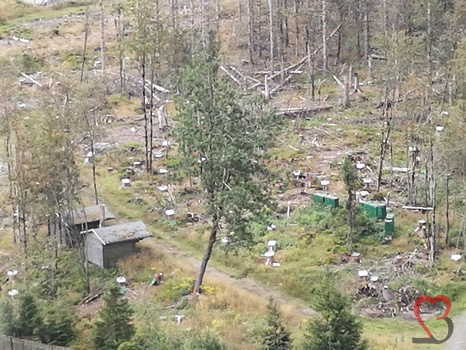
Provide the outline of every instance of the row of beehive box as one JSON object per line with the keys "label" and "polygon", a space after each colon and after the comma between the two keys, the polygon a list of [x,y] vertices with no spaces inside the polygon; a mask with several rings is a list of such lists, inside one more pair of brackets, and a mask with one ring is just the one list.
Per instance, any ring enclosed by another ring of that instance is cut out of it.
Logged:
{"label": "row of beehive box", "polygon": [[[372,201],[368,201],[366,202],[360,202],[359,205],[369,216],[378,219],[385,220],[385,236],[393,236],[394,230],[394,214],[387,214],[386,203],[382,202]],[[336,208],[339,207],[339,201],[338,197],[330,194],[324,193],[313,193],[313,199],[314,203],[323,204],[332,208]]]}

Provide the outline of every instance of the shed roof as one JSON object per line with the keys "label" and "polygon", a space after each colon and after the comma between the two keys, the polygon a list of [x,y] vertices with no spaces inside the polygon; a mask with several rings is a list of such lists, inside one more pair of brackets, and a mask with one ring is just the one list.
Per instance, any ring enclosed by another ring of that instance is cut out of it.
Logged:
{"label": "shed roof", "polygon": [[132,222],[104,227],[90,230],[90,231],[94,233],[104,245],[120,242],[131,241],[138,241],[153,236],[147,229],[146,225],[141,221],[135,221],[137,222]]}
{"label": "shed roof", "polygon": [[[102,213],[100,205],[91,205],[93,206],[83,207],[77,208],[68,214],[72,217],[72,221],[74,225],[78,225],[93,222],[100,221]],[[106,206],[102,204],[105,208],[105,220],[115,219],[116,218],[114,214],[110,212]]]}

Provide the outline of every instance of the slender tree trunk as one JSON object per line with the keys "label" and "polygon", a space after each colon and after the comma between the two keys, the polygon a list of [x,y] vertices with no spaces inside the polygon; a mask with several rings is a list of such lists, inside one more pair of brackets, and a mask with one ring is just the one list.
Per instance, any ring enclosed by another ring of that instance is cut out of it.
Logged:
{"label": "slender tree trunk", "polygon": [[434,264],[436,259],[437,251],[437,242],[438,232],[436,218],[436,213],[437,209],[436,200],[437,191],[436,186],[435,161],[434,149],[432,140],[430,140],[430,169],[431,167],[430,176],[430,186],[429,184],[431,195],[431,204],[433,209],[432,212],[432,231],[431,246],[430,259],[432,264]]}
{"label": "slender tree trunk", "polygon": [[389,187],[392,188],[393,186],[393,169],[394,165],[393,158],[393,146],[391,142],[390,144],[390,172]]}
{"label": "slender tree trunk", "polygon": [[352,191],[348,191],[348,200],[347,204],[348,214],[348,224],[347,243],[347,247],[349,252],[351,252],[352,246],[353,226],[354,206],[353,199],[353,195]]}
{"label": "slender tree trunk", "polygon": [[295,31],[295,55],[297,58],[299,54],[300,34],[299,13],[300,6],[299,1],[300,0],[294,0],[294,11]]}
{"label": "slender tree trunk", "polygon": [[[145,151],[145,155],[146,169],[148,169],[149,162],[148,153],[149,142],[148,121],[147,108],[146,87],[146,54],[147,53],[143,52],[142,57],[142,68],[141,66],[142,72],[142,99],[144,118],[144,135]],[[151,87],[151,92],[152,90],[152,85]]]}
{"label": "slender tree trunk", "polygon": [[84,33],[84,41],[82,59],[80,77],[80,82],[84,81],[83,80],[84,68],[87,57],[86,58],[88,41],[89,29],[89,6],[87,6],[86,11],[86,17]]}
{"label": "slender tree trunk", "polygon": [[201,35],[203,39],[204,43],[207,39],[206,38],[206,27],[205,23],[206,19],[205,6],[205,2],[209,0],[200,0],[201,14]]}
{"label": "slender tree trunk", "polygon": [[279,28],[277,42],[277,49],[279,57],[280,63],[280,70],[281,72],[280,77],[280,81],[283,81],[285,79],[284,64],[284,37],[283,24],[284,20],[282,12],[283,12],[283,7],[278,6],[279,2],[277,2],[277,9],[279,9],[278,14],[279,12],[278,19],[278,26]]}
{"label": "slender tree trunk", "polygon": [[283,0],[282,12],[282,20],[283,18],[282,28],[283,42],[284,40],[283,46],[286,48],[290,47],[289,46],[289,25],[287,9],[288,9],[288,4],[287,0]]}
{"label": "slender tree trunk", "polygon": [[[343,34],[341,30],[338,31],[337,49],[336,57],[337,65],[340,61],[341,57],[341,50],[342,40]],[[343,15],[341,11],[340,12],[340,23],[343,23]]]}
{"label": "slender tree trunk", "polygon": [[258,19],[257,22],[257,33],[259,53],[259,59],[262,58],[262,42],[261,44],[262,32],[261,18],[262,12],[262,4],[261,0],[257,0],[257,13],[256,18]]}
{"label": "slender tree trunk", "polygon": [[249,60],[252,65],[254,65],[253,52],[255,51],[254,48],[254,0],[248,0],[248,46]]}
{"label": "slender tree trunk", "polygon": [[431,4],[431,0],[427,0],[427,56],[428,82],[428,86],[426,102],[427,112],[430,113],[431,111],[432,86],[432,25]]}
{"label": "slender tree trunk", "polygon": [[209,238],[201,264],[198,274],[197,278],[194,285],[193,294],[199,293],[200,288],[203,282],[203,279],[206,271],[207,265],[211,257],[213,247],[216,241],[217,236],[219,229],[219,225],[220,219],[214,214],[213,221],[211,231]]}
{"label": "slender tree trunk", "polygon": [[384,117],[388,115],[389,116],[386,120],[386,129],[385,134],[382,130],[381,137],[380,149],[379,160],[378,172],[377,181],[377,191],[380,191],[381,182],[382,178],[383,166],[384,161],[392,127],[392,110],[388,111],[388,93],[386,90],[385,96],[385,100],[384,109],[383,113]]}
{"label": "slender tree trunk", "polygon": [[448,173],[446,177],[446,209],[445,213],[446,219],[446,232],[445,243],[448,249],[449,242],[450,226],[450,217],[449,219],[450,208],[449,201],[450,203],[449,194],[449,188],[450,174]]}
{"label": "slender tree trunk", "polygon": [[[154,118],[153,114],[154,94],[152,86],[154,85],[155,73],[155,66],[154,68],[155,62],[154,63],[151,59],[151,82],[150,103],[150,107],[151,105],[149,116],[149,138],[148,153],[148,157],[147,172],[152,172],[152,158],[153,138],[153,118]],[[153,59],[155,59],[155,54],[154,52]]]}
{"label": "slender tree trunk", "polygon": [[382,23],[383,27],[384,35],[387,36],[387,27],[388,17],[387,4],[387,0],[382,0]]}
{"label": "slender tree trunk", "polygon": [[270,64],[271,75],[275,74],[274,73],[274,23],[273,16],[274,12],[273,4],[273,0],[268,0],[269,20],[269,36]]}
{"label": "slender tree trunk", "polygon": [[220,23],[221,9],[221,5],[220,0],[216,0],[215,4],[216,10],[216,27],[217,33],[219,32],[220,28]]}
{"label": "slender tree trunk", "polygon": [[326,73],[328,68],[328,53],[327,32],[328,23],[327,12],[327,0],[321,0],[322,10],[322,51],[323,69],[324,73]]}
{"label": "slender tree trunk", "polygon": [[27,257],[28,255],[28,244],[27,229],[26,222],[25,205],[22,205],[21,208],[21,212],[19,216],[18,214],[18,218],[20,218],[20,227],[22,227],[22,232],[23,230],[21,237],[22,237],[23,249],[24,256]]}
{"label": "slender tree trunk", "polygon": [[192,0],[190,1],[191,13],[191,27],[193,35],[194,35],[195,19],[195,11],[194,0]]}
{"label": "slender tree trunk", "polygon": [[118,16],[115,20],[116,29],[117,29],[118,52],[119,67],[120,87],[120,92],[124,94],[125,88],[125,77],[123,43],[123,16],[122,9],[118,8],[117,16]]}
{"label": "slender tree trunk", "polygon": [[242,4],[241,0],[237,0],[238,17],[238,22],[241,26],[242,20],[242,14],[243,10],[242,8]]}
{"label": "slender tree trunk", "polygon": [[106,85],[106,75],[105,48],[105,15],[104,11],[103,0],[99,0],[100,14],[100,24],[101,36],[100,40],[101,62],[102,73],[103,83],[105,87]]}
{"label": "slender tree trunk", "polygon": [[364,18],[363,34],[364,38],[364,62],[366,62],[369,55],[369,28],[368,1],[370,0],[364,0],[364,10],[363,14]]}
{"label": "slender tree trunk", "polygon": [[96,205],[100,204],[99,203],[97,185],[96,174],[95,155],[95,144],[94,133],[95,132],[91,131],[91,142],[92,162],[92,168],[93,184],[95,200]]}

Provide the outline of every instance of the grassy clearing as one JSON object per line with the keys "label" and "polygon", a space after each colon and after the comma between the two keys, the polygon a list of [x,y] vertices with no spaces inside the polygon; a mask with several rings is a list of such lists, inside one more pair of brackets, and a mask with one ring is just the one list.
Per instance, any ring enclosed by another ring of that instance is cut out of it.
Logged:
{"label": "grassy clearing", "polygon": [[0,37],[5,36],[17,26],[22,23],[43,19],[55,18],[73,14],[83,13],[85,8],[78,2],[74,3],[70,3],[66,6],[50,7],[45,7],[21,4],[20,2],[12,0],[3,0],[0,4]]}

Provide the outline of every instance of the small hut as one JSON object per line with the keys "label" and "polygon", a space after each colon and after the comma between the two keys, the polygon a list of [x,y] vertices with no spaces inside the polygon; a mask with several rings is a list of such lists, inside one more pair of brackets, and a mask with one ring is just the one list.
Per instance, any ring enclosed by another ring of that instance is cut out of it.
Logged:
{"label": "small hut", "polygon": [[115,215],[110,212],[104,204],[94,205],[86,207],[81,207],[61,214],[57,213],[49,222],[49,233],[56,236],[60,244],[65,244],[69,246],[72,246],[81,239],[80,232],[96,228],[102,227],[107,220],[116,219]]}
{"label": "small hut", "polygon": [[117,260],[131,255],[135,252],[136,244],[140,240],[153,236],[147,229],[146,225],[141,221],[138,221],[99,228],[92,229],[87,231],[81,232],[84,236],[85,245],[87,260],[91,263],[102,268],[107,268],[115,265]]}

